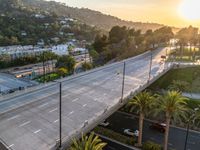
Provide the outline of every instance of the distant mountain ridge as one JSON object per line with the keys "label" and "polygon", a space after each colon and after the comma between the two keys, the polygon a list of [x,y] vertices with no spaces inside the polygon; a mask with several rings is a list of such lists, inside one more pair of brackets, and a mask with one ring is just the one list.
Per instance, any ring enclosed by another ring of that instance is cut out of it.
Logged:
{"label": "distant mountain ridge", "polygon": [[[47,13],[56,14],[57,16],[61,16],[70,17],[78,20],[82,22],[91,26],[95,26],[101,29],[108,31],[114,26],[118,25],[121,26],[125,26],[137,29],[141,29],[143,33],[144,32],[149,29],[155,30],[164,26],[164,25],[156,23],[146,23],[138,22],[126,21],[113,16],[104,14],[100,12],[92,10],[85,8],[77,8],[66,6],[66,4],[58,2],[53,1],[37,0],[0,0],[0,12],[4,11],[8,11],[8,7],[10,11],[13,11],[9,8],[18,7],[20,7],[24,9],[28,9],[30,11]],[[180,29],[173,27],[172,27],[174,32],[178,31]]]}
{"label": "distant mountain ridge", "polygon": [[[141,29],[143,32],[149,29],[150,29],[154,30],[164,26],[164,25],[156,23],[146,23],[138,22],[126,21],[110,15],[106,15],[100,12],[92,10],[85,8],[77,8],[66,6],[66,4],[53,1],[35,0],[20,0],[23,4],[23,6],[28,7],[30,7],[36,9],[41,9],[41,10],[57,14],[59,16],[66,16],[74,18],[80,20],[80,21],[89,25],[95,26],[101,29],[107,30],[107,31],[111,29],[112,27],[116,25],[123,26],[132,27],[136,29]],[[178,28],[174,28],[173,26],[173,30],[177,32]]]}

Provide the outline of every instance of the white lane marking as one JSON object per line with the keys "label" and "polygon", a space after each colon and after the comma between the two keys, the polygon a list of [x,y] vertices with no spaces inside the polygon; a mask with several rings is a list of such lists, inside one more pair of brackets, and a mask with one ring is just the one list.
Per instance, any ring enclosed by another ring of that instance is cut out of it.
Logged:
{"label": "white lane marking", "polygon": [[54,123],[58,122],[60,120],[55,120]]}
{"label": "white lane marking", "polygon": [[196,142],[189,141],[187,142],[194,145],[195,143]]}
{"label": "white lane marking", "polygon": [[10,148],[14,146],[14,144],[12,144],[7,147]]}
{"label": "white lane marking", "polygon": [[28,121],[24,123],[20,125],[18,126],[21,127],[22,127],[30,123],[32,121]]}
{"label": "white lane marking", "polygon": [[70,115],[74,113],[74,111],[72,111],[68,114]]}
{"label": "white lane marking", "polygon": [[99,99],[98,98],[94,98],[94,101],[98,101]]}
{"label": "white lane marking", "polygon": [[14,116],[10,118],[6,119],[9,121],[17,118],[21,116],[19,115],[15,115],[17,116]]}
{"label": "white lane marking", "polygon": [[41,105],[37,108],[42,108],[50,103],[46,103]]}
{"label": "white lane marking", "polygon": [[64,97],[68,97],[70,95],[68,94],[62,96],[64,99]]}
{"label": "white lane marking", "polygon": [[168,143],[168,145],[172,146],[173,144],[172,143]]}
{"label": "white lane marking", "polygon": [[200,136],[192,135],[191,136],[191,137],[196,138],[200,138]]}
{"label": "white lane marking", "polygon": [[49,113],[53,112],[57,110],[57,108],[54,109],[50,111],[49,112]]}
{"label": "white lane marking", "polygon": [[86,107],[87,105],[88,104],[84,104],[83,107]]}
{"label": "white lane marking", "polygon": [[34,132],[36,134],[40,132],[42,130],[40,129]]}
{"label": "white lane marking", "polygon": [[75,99],[71,101],[74,102],[75,102],[80,99],[78,98]]}

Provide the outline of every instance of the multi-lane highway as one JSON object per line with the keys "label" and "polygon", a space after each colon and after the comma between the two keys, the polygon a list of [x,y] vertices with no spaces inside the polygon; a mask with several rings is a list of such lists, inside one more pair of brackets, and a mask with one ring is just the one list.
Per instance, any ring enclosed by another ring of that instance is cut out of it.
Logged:
{"label": "multi-lane highway", "polygon": [[[11,96],[0,98],[0,137],[11,149],[18,150],[47,150],[54,147],[59,137],[59,85],[55,83],[51,83],[42,86],[39,88],[31,90]],[[90,129],[117,110],[121,105],[120,101],[122,94],[123,72],[124,62],[118,62],[94,70],[61,80],[62,84],[62,134],[63,142],[69,141],[72,137]],[[145,53],[145,54],[126,60],[124,95],[124,97],[139,90],[142,90],[141,86],[147,85],[147,83],[149,72],[149,65],[151,56],[150,52]],[[155,51],[154,50],[152,67],[151,78],[155,77],[163,71],[164,67],[171,66],[168,64],[160,64],[160,56],[165,53],[165,49],[160,49]]]}

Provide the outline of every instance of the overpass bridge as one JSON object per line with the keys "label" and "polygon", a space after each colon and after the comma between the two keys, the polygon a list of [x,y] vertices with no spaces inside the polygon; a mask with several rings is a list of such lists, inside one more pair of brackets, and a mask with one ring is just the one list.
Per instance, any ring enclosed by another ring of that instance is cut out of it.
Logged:
{"label": "overpass bridge", "polygon": [[[127,99],[131,94],[132,96],[146,88],[149,84],[157,79],[171,68],[173,64],[167,63],[160,64],[161,56],[166,53],[166,47],[152,52],[147,52],[141,55],[119,62],[108,65],[83,73],[59,80],[57,81],[62,82],[62,141],[65,146],[70,143],[72,138],[78,136],[83,132],[87,132],[113,113],[127,102]],[[8,149],[19,150],[44,150],[55,149],[56,145],[56,142],[59,138],[59,84],[55,83],[48,83],[25,91],[2,97],[0,97],[0,137],[6,144]],[[152,66],[150,76],[150,80],[148,83],[151,58],[152,58]]]}

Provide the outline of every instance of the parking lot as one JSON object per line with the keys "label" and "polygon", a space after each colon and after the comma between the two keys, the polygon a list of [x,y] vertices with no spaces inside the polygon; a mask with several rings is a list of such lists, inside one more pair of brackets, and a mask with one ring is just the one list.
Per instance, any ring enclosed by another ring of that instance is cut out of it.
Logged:
{"label": "parking lot", "polygon": [[0,94],[4,94],[11,93],[15,91],[23,89],[28,87],[33,86],[33,83],[26,81],[21,80],[16,78],[13,76],[9,74],[4,73],[0,73]]}

